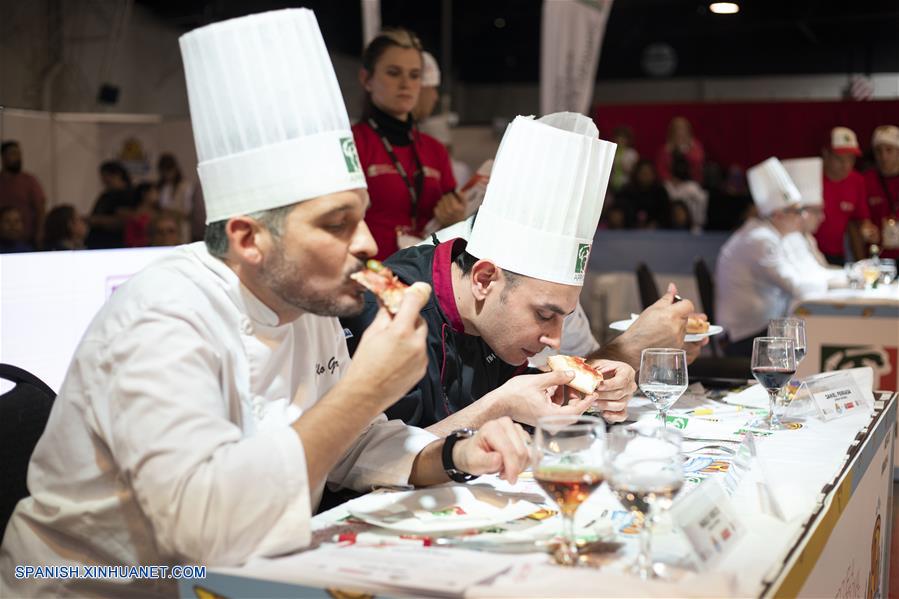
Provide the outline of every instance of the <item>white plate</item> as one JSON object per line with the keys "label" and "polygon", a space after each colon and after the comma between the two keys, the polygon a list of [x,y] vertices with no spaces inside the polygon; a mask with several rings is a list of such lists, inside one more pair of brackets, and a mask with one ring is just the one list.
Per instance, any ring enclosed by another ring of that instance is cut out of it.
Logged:
{"label": "white plate", "polygon": [[[704,338],[719,334],[723,332],[723,328],[718,325],[710,325],[708,331],[704,333],[694,334],[686,334],[684,340],[687,342],[697,342]],[[619,331],[626,331],[634,321],[635,319],[613,321],[609,326],[611,329]]]}
{"label": "white plate", "polygon": [[451,485],[398,493],[370,494],[354,500],[346,506],[352,516],[379,527],[417,534],[430,534],[486,528],[524,517],[542,508],[528,500],[543,501],[542,496],[517,493],[504,493],[484,485]]}

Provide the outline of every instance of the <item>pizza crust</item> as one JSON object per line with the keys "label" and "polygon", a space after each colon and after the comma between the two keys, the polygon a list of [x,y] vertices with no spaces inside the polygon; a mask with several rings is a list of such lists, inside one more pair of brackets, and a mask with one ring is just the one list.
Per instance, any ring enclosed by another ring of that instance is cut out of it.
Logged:
{"label": "pizza crust", "polygon": [[603,378],[601,373],[586,363],[582,358],[573,356],[555,355],[548,358],[547,362],[550,368],[554,371],[571,371],[575,372],[575,378],[566,385],[582,393],[587,394],[593,393],[598,385],[602,382]]}

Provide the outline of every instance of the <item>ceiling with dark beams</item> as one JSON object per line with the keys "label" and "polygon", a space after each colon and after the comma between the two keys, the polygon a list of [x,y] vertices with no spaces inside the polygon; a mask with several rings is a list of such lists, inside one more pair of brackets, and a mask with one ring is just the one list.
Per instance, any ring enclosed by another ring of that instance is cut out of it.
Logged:
{"label": "ceiling with dark beams", "polygon": [[[696,0],[614,0],[597,75],[598,79],[630,79],[648,77],[644,57],[647,47],[656,44],[668,45],[675,60],[671,77],[706,77],[806,73],[858,73],[899,72],[899,0],[823,2],[807,0],[741,0],[741,13],[728,17],[708,12],[708,2]],[[538,78],[541,0],[449,0],[451,8],[453,72],[458,80],[473,82],[535,82]],[[301,5],[315,10],[330,51],[356,55],[361,51],[361,18],[358,0],[308,0],[301,2],[218,0],[137,0],[163,20],[185,31],[201,25],[254,12]],[[381,0],[382,22],[384,26],[405,26],[417,32],[428,50],[441,57],[441,0]]]}

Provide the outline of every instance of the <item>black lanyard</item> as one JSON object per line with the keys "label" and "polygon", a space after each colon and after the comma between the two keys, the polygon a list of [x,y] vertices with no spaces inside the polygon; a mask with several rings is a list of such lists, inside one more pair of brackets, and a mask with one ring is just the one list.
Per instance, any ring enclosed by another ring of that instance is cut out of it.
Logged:
{"label": "black lanyard", "polygon": [[896,203],[899,203],[899,193],[896,194],[896,200],[891,196],[889,187],[885,178],[882,173],[878,169],[877,173],[889,206],[889,211],[892,216],[899,213]]}
{"label": "black lanyard", "polygon": [[414,175],[414,186],[405,169],[396,156],[393,150],[393,146],[380,130],[376,122],[373,118],[369,118],[368,122],[371,127],[379,137],[394,166],[406,185],[410,194],[411,202],[410,216],[412,220],[413,227],[417,227],[419,197],[423,186],[424,173],[411,130],[408,134],[412,148],[412,153],[416,168]]}

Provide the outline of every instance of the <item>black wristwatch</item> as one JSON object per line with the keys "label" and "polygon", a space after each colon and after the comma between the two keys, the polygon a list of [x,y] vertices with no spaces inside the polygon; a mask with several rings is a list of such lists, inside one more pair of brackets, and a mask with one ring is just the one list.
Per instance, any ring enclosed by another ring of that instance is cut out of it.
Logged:
{"label": "black wristwatch", "polygon": [[470,438],[475,435],[476,430],[469,428],[463,428],[451,432],[445,439],[442,450],[442,461],[444,469],[449,478],[456,482],[466,482],[475,479],[479,475],[473,475],[457,469],[455,466],[452,455],[453,453],[453,448],[457,441]]}

